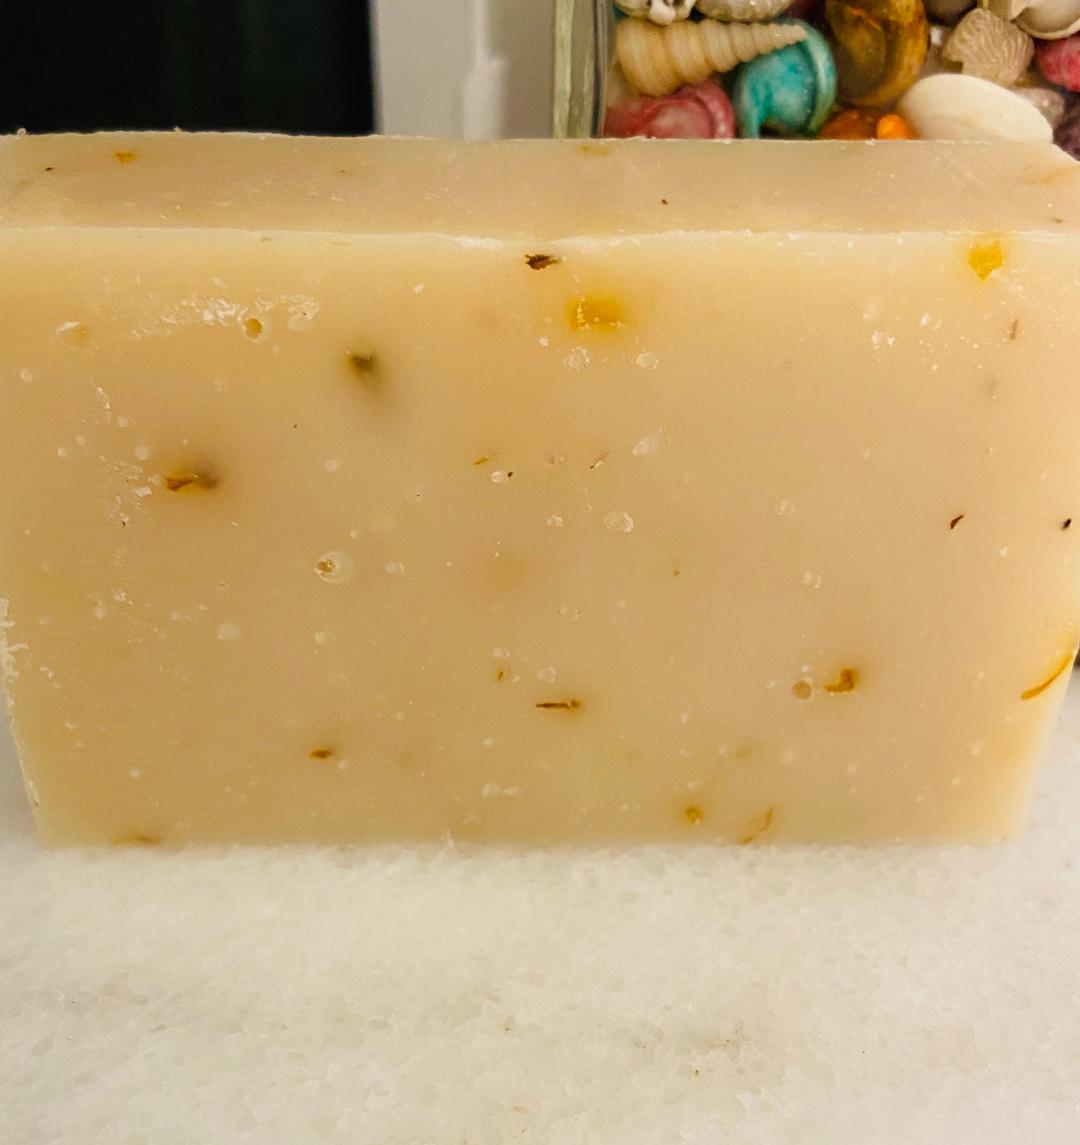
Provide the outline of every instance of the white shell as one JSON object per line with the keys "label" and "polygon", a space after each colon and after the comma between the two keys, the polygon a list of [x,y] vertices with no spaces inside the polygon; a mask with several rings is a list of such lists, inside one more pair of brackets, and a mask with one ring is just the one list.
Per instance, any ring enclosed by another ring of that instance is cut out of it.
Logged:
{"label": "white shell", "polygon": [[932,140],[973,140],[1050,141],[1053,135],[1050,124],[1033,104],[1014,92],[983,79],[960,74],[940,74],[920,79],[901,98],[896,109],[912,128],[918,138]]}
{"label": "white shell", "polygon": [[726,72],[741,63],[806,39],[806,30],[797,23],[731,24],[711,20],[677,23],[665,28],[643,20],[623,20],[616,25],[615,43],[618,62],[631,88],[639,94],[655,97],[666,96],[683,85],[702,82],[715,72]]}
{"label": "white shell", "polygon": [[678,20],[686,19],[694,7],[696,0],[615,0],[616,5],[624,12],[631,16],[648,19],[660,25],[668,25]]}
{"label": "white shell", "polygon": [[760,22],[774,19],[789,8],[793,0],[697,0],[697,9],[706,16],[723,21],[750,22]]}
{"label": "white shell", "polygon": [[1055,39],[1064,38],[1080,30],[1080,0],[979,0],[980,7],[985,8],[1004,19],[1013,21],[1020,29],[1040,39]]}
{"label": "white shell", "polygon": [[942,51],[945,59],[962,65],[963,74],[976,76],[1007,87],[1017,83],[1027,72],[1034,54],[1034,43],[1030,36],[1015,25],[985,9],[975,9],[965,15],[953,31]]}

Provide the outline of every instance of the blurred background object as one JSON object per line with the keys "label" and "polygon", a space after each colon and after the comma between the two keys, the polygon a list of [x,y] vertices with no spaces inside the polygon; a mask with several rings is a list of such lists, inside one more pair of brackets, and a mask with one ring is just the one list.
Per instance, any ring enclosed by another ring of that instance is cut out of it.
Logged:
{"label": "blurred background object", "polygon": [[94,6],[42,0],[37,3],[4,5],[4,33],[0,43],[0,129],[9,132],[20,127],[37,132],[115,128],[243,129],[342,134],[369,133],[374,123],[368,7],[365,0],[116,0]]}
{"label": "blurred background object", "polygon": [[221,129],[355,135],[380,130],[388,133],[480,137],[547,135],[550,131],[553,0],[118,0],[90,6],[45,0],[34,4],[7,4],[0,50],[0,131],[84,131],[104,128]]}

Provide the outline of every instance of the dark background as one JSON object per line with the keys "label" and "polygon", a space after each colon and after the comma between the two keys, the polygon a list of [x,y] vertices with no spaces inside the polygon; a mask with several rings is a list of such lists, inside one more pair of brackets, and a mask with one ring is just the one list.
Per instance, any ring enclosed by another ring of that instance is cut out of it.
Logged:
{"label": "dark background", "polygon": [[25,128],[33,132],[133,128],[235,129],[334,134],[365,134],[373,128],[370,40],[366,0],[103,0],[96,2],[29,0],[5,5],[0,41],[0,133]]}

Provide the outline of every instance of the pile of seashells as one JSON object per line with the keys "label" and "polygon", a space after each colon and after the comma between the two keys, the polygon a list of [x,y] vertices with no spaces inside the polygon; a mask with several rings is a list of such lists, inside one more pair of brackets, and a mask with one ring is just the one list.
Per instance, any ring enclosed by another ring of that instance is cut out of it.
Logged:
{"label": "pile of seashells", "polygon": [[604,130],[606,135],[675,138],[757,138],[764,134],[829,139],[1051,140],[1080,160],[1080,0],[977,0],[905,0],[618,0]]}

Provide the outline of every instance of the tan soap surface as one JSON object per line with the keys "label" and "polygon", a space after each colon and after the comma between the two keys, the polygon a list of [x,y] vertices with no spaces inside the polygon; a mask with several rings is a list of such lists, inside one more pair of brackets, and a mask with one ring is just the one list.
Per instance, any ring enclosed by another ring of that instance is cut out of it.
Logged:
{"label": "tan soap surface", "polygon": [[1031,771],[1061,701],[1080,616],[1080,167],[1046,145],[460,143],[131,134],[15,138],[0,143],[0,396],[5,481],[0,489],[0,590],[12,723],[43,838],[58,843],[452,838],[479,841],[992,839],[1019,826]]}

